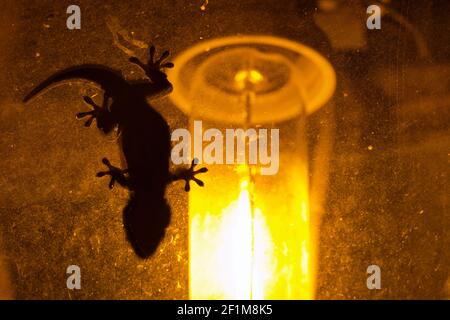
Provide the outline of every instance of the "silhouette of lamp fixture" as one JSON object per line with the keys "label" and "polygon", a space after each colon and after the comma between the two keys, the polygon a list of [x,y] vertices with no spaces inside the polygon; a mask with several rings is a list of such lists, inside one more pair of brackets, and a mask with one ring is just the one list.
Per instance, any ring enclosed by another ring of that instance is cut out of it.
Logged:
{"label": "silhouette of lamp fixture", "polygon": [[[314,299],[318,227],[310,211],[310,201],[307,144],[305,129],[306,117],[329,102],[335,88],[335,73],[328,61],[315,50],[294,41],[271,36],[232,36],[205,41],[185,50],[174,59],[175,68],[169,71],[169,80],[173,83],[174,91],[170,96],[175,105],[189,117],[190,133],[201,120],[202,132],[213,127],[225,134],[226,129],[256,129],[279,130],[278,172],[272,175],[262,175],[260,169],[268,165],[249,161],[251,138],[235,136],[242,139],[247,153],[245,163],[231,162],[208,164],[209,172],[201,178],[205,181],[205,188],[193,188],[189,194],[189,293],[191,299]],[[266,152],[270,152],[274,140],[268,139]]]}

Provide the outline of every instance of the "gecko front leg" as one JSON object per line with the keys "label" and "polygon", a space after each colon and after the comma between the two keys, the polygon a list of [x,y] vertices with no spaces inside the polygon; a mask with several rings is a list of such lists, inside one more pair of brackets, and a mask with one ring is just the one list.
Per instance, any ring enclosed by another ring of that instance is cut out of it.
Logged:
{"label": "gecko front leg", "polygon": [[106,158],[102,158],[102,163],[107,166],[109,170],[107,171],[102,171],[98,172],[96,176],[98,177],[102,177],[106,175],[112,176],[109,183],[109,187],[111,190],[114,186],[115,182],[118,182],[121,186],[129,188],[129,178],[125,175],[128,173],[128,169],[121,169],[111,165],[110,161]]}
{"label": "gecko front leg", "polygon": [[171,177],[170,181],[184,180],[185,182],[185,191],[190,191],[190,180],[194,181],[198,185],[202,187],[204,186],[204,182],[194,176],[200,173],[204,173],[208,171],[209,170],[205,167],[195,170],[194,169],[198,162],[198,161],[195,157],[192,161],[191,166],[188,168],[179,169],[172,174],[171,173]]}
{"label": "gecko front leg", "polygon": [[153,83],[159,83],[162,79],[166,80],[167,76],[162,70],[165,68],[172,68],[174,67],[173,63],[164,61],[169,57],[170,53],[168,50],[164,51],[161,55],[160,58],[156,59],[155,56],[156,51],[155,46],[151,45],[149,48],[149,58],[147,64],[143,63],[136,57],[130,57],[129,60],[130,62],[135,64],[141,68]]}
{"label": "gecko front leg", "polygon": [[173,63],[164,61],[170,56],[169,51],[165,50],[157,60],[155,57],[155,48],[152,44],[149,49],[149,58],[147,64],[143,63],[136,57],[132,57],[128,60],[132,63],[138,65],[144,72],[151,82],[144,83],[140,82],[133,85],[134,88],[142,95],[150,98],[154,98],[162,96],[170,93],[173,89],[172,85],[167,78],[167,74],[165,73],[163,69],[168,68],[173,68]]}

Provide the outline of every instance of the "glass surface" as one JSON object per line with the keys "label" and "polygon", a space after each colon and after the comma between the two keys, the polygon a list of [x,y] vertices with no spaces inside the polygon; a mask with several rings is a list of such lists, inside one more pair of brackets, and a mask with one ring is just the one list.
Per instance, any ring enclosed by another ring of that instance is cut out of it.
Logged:
{"label": "glass surface", "polygon": [[[288,197],[294,202],[308,197],[310,219],[314,219],[310,243],[318,258],[313,279],[316,299],[448,299],[450,295],[450,219],[448,207],[449,107],[449,42],[448,1],[375,1],[382,9],[381,30],[367,28],[367,1],[348,1],[240,0],[230,5],[230,0],[192,1],[78,1],[82,14],[80,31],[66,29],[67,3],[60,1],[22,1],[2,0],[0,4],[0,164],[0,298],[25,299],[188,299],[193,276],[190,272],[190,233],[192,198],[203,195],[203,205],[218,199],[211,207],[249,209],[250,193],[241,189],[241,179],[232,168],[211,166],[211,170],[199,176],[205,183],[203,189],[191,182],[191,193],[185,193],[183,181],[167,185],[166,196],[171,209],[171,221],[165,236],[154,255],[144,260],[137,257],[126,237],[121,216],[131,194],[119,186],[109,191],[107,180],[95,178],[96,173],[104,169],[101,159],[106,156],[114,166],[124,167],[123,156],[115,132],[106,137],[94,127],[87,129],[74,115],[90,109],[83,101],[83,96],[90,96],[100,105],[103,96],[101,88],[85,82],[67,82],[50,89],[26,104],[21,100],[38,84],[57,71],[76,65],[95,63],[120,70],[126,79],[144,79],[145,73],[128,60],[132,54],[146,62],[149,42],[156,45],[158,57],[164,49],[171,49],[173,62],[188,49],[214,39],[247,35],[283,38],[313,49],[327,60],[336,74],[336,90],[321,106],[303,114],[300,105],[285,101],[271,105],[260,120],[248,118],[242,107],[249,98],[222,105],[207,105],[226,116],[232,124],[220,124],[222,118],[205,120],[205,128],[245,127],[242,122],[280,129],[280,177],[255,178],[254,200],[267,220],[281,213],[284,219],[275,220],[273,234],[280,234],[289,214]],[[282,51],[272,55],[254,47],[234,48],[204,67],[208,86],[219,88],[229,96],[247,87],[266,96],[285,87],[293,78]],[[208,112],[205,105],[183,110],[168,97],[149,101],[172,129],[191,128],[193,119],[190,110]],[[82,290],[69,290],[66,285],[69,265],[79,265],[82,276]],[[381,270],[381,289],[369,290],[367,267],[377,265]],[[310,71],[307,62],[296,62],[296,69]],[[189,98],[205,102],[207,93]],[[298,297],[303,291],[295,289],[289,297]],[[308,102],[307,95],[317,89],[309,87],[304,98]],[[306,128],[297,131],[298,119]],[[242,290],[247,298],[249,281]],[[216,174],[223,175],[225,180],[213,179]],[[297,249],[296,267],[301,268]],[[183,86],[175,84],[174,93]],[[288,229],[283,236],[295,234]]]}

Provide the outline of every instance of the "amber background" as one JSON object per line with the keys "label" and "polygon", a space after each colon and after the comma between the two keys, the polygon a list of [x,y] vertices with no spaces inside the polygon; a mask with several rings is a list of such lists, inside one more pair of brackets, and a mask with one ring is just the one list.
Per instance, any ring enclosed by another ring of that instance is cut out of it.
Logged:
{"label": "amber background", "polygon": [[[105,138],[94,129],[86,129],[73,115],[87,108],[80,97],[97,92],[95,88],[79,84],[60,86],[26,105],[21,102],[22,97],[43,79],[61,68],[84,63],[98,63],[122,70],[127,78],[142,77],[140,71],[127,62],[127,56],[113,45],[112,36],[105,23],[106,16],[116,16],[124,29],[134,32],[134,37],[172,50],[175,54],[203,39],[228,35],[261,33],[286,37],[309,45],[323,53],[335,67],[338,78],[338,87],[331,105],[311,116],[309,124],[310,148],[314,148],[320,138],[318,127],[329,126],[334,132],[333,154],[329,159],[330,176],[321,228],[318,288],[317,297],[323,299],[446,299],[450,297],[449,271],[450,215],[448,210],[449,104],[449,40],[447,14],[450,5],[444,1],[392,1],[392,6],[422,32],[429,46],[430,55],[419,57],[411,34],[388,16],[382,17],[382,30],[370,31],[365,28],[365,6],[359,1],[348,1],[333,12],[325,12],[312,1],[210,0],[205,12],[199,9],[203,1],[166,0],[130,1],[76,1],[82,11],[82,30],[71,31],[66,28],[66,9],[71,1],[17,1],[3,0],[0,6],[0,155],[0,297],[24,299],[179,299],[188,297],[187,198],[180,183],[169,186],[168,195],[172,209],[172,223],[158,253],[146,261],[137,259],[126,241],[122,226],[122,209],[127,199],[127,191],[117,188],[110,192],[106,181],[94,178],[95,173],[102,168],[100,159],[106,155],[114,163],[120,163],[119,150],[112,137]],[[153,106],[163,114],[172,128],[187,127],[187,118],[167,100],[154,101]],[[82,291],[69,291],[66,287],[66,266],[78,264],[82,271]],[[382,268],[382,289],[370,291],[366,287],[366,267],[375,263]]]}

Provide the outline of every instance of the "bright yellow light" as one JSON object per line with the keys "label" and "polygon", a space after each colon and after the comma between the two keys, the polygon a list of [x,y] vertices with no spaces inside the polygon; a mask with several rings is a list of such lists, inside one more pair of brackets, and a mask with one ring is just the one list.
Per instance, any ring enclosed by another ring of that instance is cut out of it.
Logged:
{"label": "bright yellow light", "polygon": [[236,73],[234,79],[238,84],[241,87],[245,87],[246,83],[256,84],[262,81],[263,80],[263,76],[258,70],[252,69],[250,70],[242,70]]}
{"label": "bright yellow light", "polygon": [[231,203],[217,214],[202,208],[201,198],[191,201],[191,208],[204,209],[191,213],[190,234],[190,268],[191,272],[190,283],[192,299],[250,299],[251,286],[252,244],[252,220],[249,196],[247,187],[249,183],[243,180],[240,184],[242,188],[236,200]]}
{"label": "bright yellow light", "polygon": [[[253,184],[245,174],[245,170],[239,170],[221,167],[211,169],[205,182],[210,188],[207,198],[198,188],[190,191],[190,299],[312,299],[314,286],[311,274],[311,252],[309,216],[307,200],[307,183],[300,170],[291,171],[283,184],[292,191],[281,190],[273,193],[266,193],[256,190],[256,198],[252,200]],[[256,201],[252,213],[252,201]],[[265,201],[257,201],[263,197]]]}

